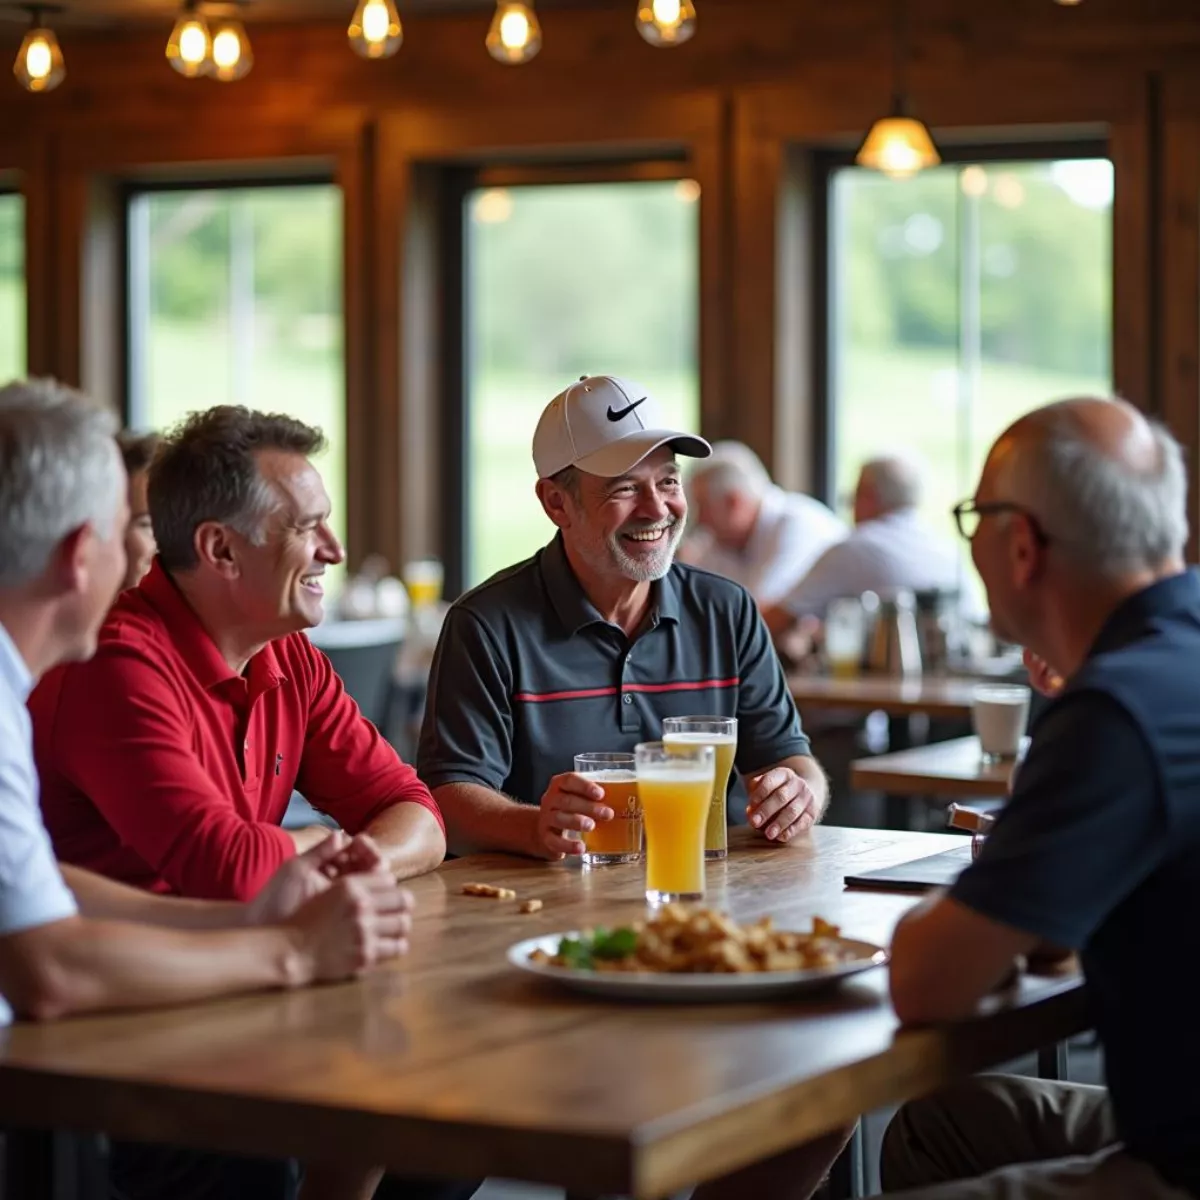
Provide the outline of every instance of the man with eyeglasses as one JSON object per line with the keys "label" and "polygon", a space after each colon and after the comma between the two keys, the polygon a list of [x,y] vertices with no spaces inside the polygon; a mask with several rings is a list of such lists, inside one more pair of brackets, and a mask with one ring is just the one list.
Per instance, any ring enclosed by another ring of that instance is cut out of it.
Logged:
{"label": "man with eyeglasses", "polygon": [[1200,926],[1192,918],[1200,891],[1200,577],[1184,568],[1186,480],[1181,450],[1167,432],[1121,401],[1076,398],[1034,411],[1006,431],[991,450],[975,496],[953,510],[985,586],[996,631],[1060,673],[1061,689],[1034,725],[1031,745],[1011,799],[979,857],[947,893],[932,897],[905,917],[894,934],[890,989],[897,1013],[906,1024],[964,1019],[1009,974],[1017,957],[1060,948],[1080,954],[1106,1059],[1107,1089],[998,1076],[973,1079],[901,1109],[885,1137],[881,1171],[885,1187],[909,1197],[974,1200],[1083,1198],[1173,1200],[1200,1195],[1200,1044],[1194,1036],[1193,963],[1200,952]]}

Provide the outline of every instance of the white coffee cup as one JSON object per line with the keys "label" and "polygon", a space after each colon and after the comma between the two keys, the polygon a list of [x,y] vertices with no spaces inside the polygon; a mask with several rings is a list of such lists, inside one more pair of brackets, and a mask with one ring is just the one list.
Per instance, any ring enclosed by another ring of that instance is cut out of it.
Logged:
{"label": "white coffee cup", "polygon": [[977,687],[973,695],[973,719],[975,731],[980,741],[982,755],[985,762],[1017,759],[1027,723],[1031,692],[1028,687],[1015,685],[985,684]]}

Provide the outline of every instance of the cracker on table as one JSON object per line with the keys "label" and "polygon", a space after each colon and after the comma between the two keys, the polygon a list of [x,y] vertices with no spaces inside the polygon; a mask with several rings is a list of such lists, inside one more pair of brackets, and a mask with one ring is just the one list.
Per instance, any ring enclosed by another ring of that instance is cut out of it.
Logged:
{"label": "cracker on table", "polygon": [[514,890],[484,883],[473,882],[464,884],[461,890],[464,895],[503,900],[517,898]]}
{"label": "cracker on table", "polygon": [[533,898],[523,902],[519,908],[520,913],[525,914],[531,914],[539,912],[543,907],[543,902],[541,899]]}

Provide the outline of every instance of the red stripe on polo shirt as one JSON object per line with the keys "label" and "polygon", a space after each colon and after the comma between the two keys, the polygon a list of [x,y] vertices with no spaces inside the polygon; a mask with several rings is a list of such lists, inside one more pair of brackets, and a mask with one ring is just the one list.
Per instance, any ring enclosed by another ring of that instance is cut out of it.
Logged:
{"label": "red stripe on polo shirt", "polygon": [[672,692],[723,689],[739,686],[740,679],[735,677],[721,680],[688,681],[660,684],[631,684],[622,688],[610,687],[541,693],[522,692],[514,695],[514,701],[530,703],[540,703],[612,696],[625,692],[660,694]]}
{"label": "red stripe on polo shirt", "polygon": [[549,693],[518,693],[513,696],[514,701],[534,703],[591,698],[618,694],[618,689],[614,687],[600,688],[553,692]]}

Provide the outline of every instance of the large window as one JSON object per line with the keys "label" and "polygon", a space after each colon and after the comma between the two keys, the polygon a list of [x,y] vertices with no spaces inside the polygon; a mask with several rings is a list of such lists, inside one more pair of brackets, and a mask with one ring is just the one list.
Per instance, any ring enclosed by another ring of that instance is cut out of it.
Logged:
{"label": "large window", "polygon": [[26,303],[24,277],[24,199],[19,193],[0,193],[0,385],[26,373]]}
{"label": "large window", "polygon": [[131,425],[162,430],[190,412],[222,403],[237,403],[259,410],[283,412],[323,428],[331,448],[319,465],[333,503],[333,525],[345,529],[345,425],[342,305],[342,206],[340,190],[329,184],[144,191],[132,196],[128,210],[129,278],[129,385]]}
{"label": "large window", "polygon": [[466,197],[467,420],[464,439],[468,550],[465,572],[468,585],[529,556],[549,540],[553,531],[535,496],[531,441],[540,410],[566,385],[585,374],[623,374],[645,385],[683,428],[698,428],[697,352],[698,184],[687,179],[477,188]]}
{"label": "large window", "polygon": [[972,491],[990,441],[1017,415],[1057,397],[1110,391],[1112,165],[1103,158],[965,163],[942,166],[901,182],[856,167],[834,171],[831,186],[831,409],[835,490],[842,498],[852,491],[859,464],[874,453],[906,451],[924,465],[924,511],[936,528],[952,535],[948,508]]}

